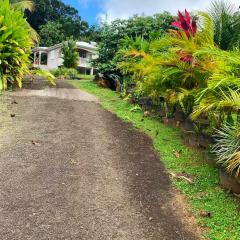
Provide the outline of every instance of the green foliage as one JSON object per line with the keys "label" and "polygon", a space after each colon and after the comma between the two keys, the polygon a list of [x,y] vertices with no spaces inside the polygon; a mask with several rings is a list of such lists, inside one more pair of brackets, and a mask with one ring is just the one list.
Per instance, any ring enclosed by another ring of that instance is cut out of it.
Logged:
{"label": "green foliage", "polygon": [[216,138],[216,142],[213,148],[213,153],[217,156],[218,162],[228,169],[227,170],[231,173],[235,173],[238,177],[240,174],[240,126],[239,124],[235,125],[226,124],[222,126],[220,130],[217,130]]}
{"label": "green foliage", "polygon": [[215,126],[218,128],[225,119],[233,121],[232,116],[238,112],[240,108],[240,91],[239,93],[240,85],[240,62],[239,51],[231,51],[227,52],[215,48],[211,49],[207,48],[199,51],[195,54],[202,58],[206,58],[211,55],[215,63],[215,67],[211,69],[211,74],[207,80],[207,84],[205,88],[200,89],[199,93],[196,97],[196,105],[192,117],[195,119],[201,115],[206,114],[211,115],[211,120],[215,119],[216,123]]}
{"label": "green foliage", "polygon": [[220,0],[216,0],[212,2],[212,5],[210,9],[210,13],[213,19],[214,23],[215,31],[214,38],[216,43],[221,49],[225,50],[230,49],[234,47],[240,47],[240,13],[236,7],[234,5],[227,1]]}
{"label": "green foliage", "polygon": [[17,9],[13,9],[10,5],[8,0],[0,0],[0,6],[1,4],[0,13],[0,75],[0,89],[6,89],[8,86],[8,84],[17,84],[20,88],[22,85],[22,80],[25,74],[28,73],[28,67],[30,63],[29,57],[32,44],[30,33],[29,26],[25,19],[24,19],[22,11]]}
{"label": "green foliage", "polygon": [[117,66],[120,59],[114,57],[121,48],[122,42],[125,38],[130,39],[140,38],[146,40],[155,39],[166,33],[170,26],[171,21],[173,20],[172,16],[167,12],[163,12],[165,13],[155,15],[151,17],[141,16],[135,16],[126,20],[116,20],[110,23],[103,23],[101,28],[98,30],[100,31],[99,38],[99,58],[93,62],[95,68],[101,73],[107,75],[113,74],[113,75],[121,77],[122,75]]}
{"label": "green foliage", "polygon": [[47,24],[40,26],[40,31],[39,33],[41,41],[41,45],[44,46],[48,47],[63,42],[65,39],[66,41],[66,36],[64,34],[63,26],[61,23],[57,22],[49,21]]}
{"label": "green foliage", "polygon": [[[11,5],[13,9],[21,10],[23,12],[28,11],[32,12],[33,11],[35,6],[33,1],[29,0],[10,0]],[[28,22],[30,33],[31,38],[34,43],[38,43],[39,41],[39,36],[37,32],[33,29],[29,23]]]}
{"label": "green foliage", "polygon": [[55,77],[67,79],[72,79],[79,78],[80,75],[79,74],[77,70],[73,68],[67,68],[61,67],[55,70],[52,70],[51,72]]}
{"label": "green foliage", "polygon": [[181,106],[185,113],[188,115],[190,114],[194,105],[194,97],[198,90],[206,86],[210,71],[215,66],[210,55],[209,55],[204,59],[195,54],[200,50],[208,46],[214,47],[213,34],[213,25],[210,17],[205,13],[199,13],[198,17],[201,21],[196,35],[189,38],[184,31],[172,30],[161,38],[149,42],[144,42],[144,40],[136,39],[134,44],[129,43],[124,48],[119,51],[119,54],[125,53],[125,56],[118,66],[124,75],[131,74],[133,80],[136,81],[138,94],[148,96],[156,100],[163,97],[168,106],[177,105]]}
{"label": "green foliage", "polygon": [[64,67],[69,68],[77,68],[78,63],[79,55],[77,51],[76,42],[72,39],[67,40],[69,41],[63,42],[62,52],[63,54],[63,63]]}
{"label": "green foliage", "polygon": [[116,55],[120,60],[118,66],[125,78],[129,79],[129,75],[136,84],[136,94],[150,97],[158,101],[159,97],[164,100],[168,109],[181,108],[186,116],[191,116],[194,120],[208,117],[211,122],[212,132],[214,127],[218,127],[226,120],[233,121],[232,115],[237,113],[240,108],[239,94],[238,90],[240,87],[240,62],[239,51],[236,50],[229,52],[224,51],[217,48],[214,43],[214,24],[212,19],[207,13],[199,12],[197,17],[198,19],[198,29],[197,33],[189,37],[189,35],[181,29],[177,30],[172,30],[161,38],[149,42],[140,38],[135,39],[135,41],[126,39],[125,44],[121,44],[121,48]]}
{"label": "green foliage", "polygon": [[[40,42],[41,46],[45,44],[47,38],[51,38],[53,36],[53,40],[49,39],[49,42],[55,42],[56,35],[52,35],[53,33],[51,29],[50,29],[53,25],[49,26],[49,22],[55,23],[57,26],[57,31],[60,31],[60,35],[64,35],[62,36],[66,37],[62,40],[66,41],[69,37],[73,37],[76,41],[87,35],[88,29],[89,27],[87,22],[82,20],[79,15],[77,10],[69,5],[66,5],[63,1],[59,0],[32,0],[35,7],[34,11],[26,11],[27,20],[34,29],[39,33],[41,28],[43,28],[42,32],[41,37],[43,37],[43,42]],[[43,35],[43,33],[48,33],[50,31],[51,35]],[[44,25],[48,25],[45,28]],[[61,27],[58,26],[61,25]]]}
{"label": "green foliage", "polygon": [[32,11],[33,11],[34,7],[34,3],[30,0],[10,0],[10,2],[13,8],[17,9],[21,9],[23,11],[27,10]]}
{"label": "green foliage", "polygon": [[56,84],[56,80],[54,75],[48,71],[40,69],[35,69],[37,70],[32,70],[31,73],[33,76],[40,76],[47,80],[51,83],[51,85],[55,86]]}
{"label": "green foliage", "polygon": [[238,124],[239,120],[240,106],[240,57],[239,50],[225,51],[220,49],[215,45],[214,40],[215,32],[213,19],[207,13],[199,12],[197,16],[198,22],[197,33],[192,33],[181,28],[177,30],[171,30],[162,37],[153,41],[147,41],[140,38],[133,39],[127,39],[122,43],[121,48],[114,57],[119,59],[118,67],[126,80],[130,78],[136,83],[135,93],[141,96],[146,96],[151,98],[160,103],[160,99],[165,102],[162,105],[168,116],[172,115],[174,109],[180,109],[184,112],[186,117],[191,117],[194,121],[199,121],[208,119],[209,125],[209,129],[204,129],[209,133],[213,133],[217,127],[218,130],[217,142],[213,151],[221,163],[231,172],[236,172],[239,176],[240,172],[240,150],[239,128],[233,128],[228,124]]}

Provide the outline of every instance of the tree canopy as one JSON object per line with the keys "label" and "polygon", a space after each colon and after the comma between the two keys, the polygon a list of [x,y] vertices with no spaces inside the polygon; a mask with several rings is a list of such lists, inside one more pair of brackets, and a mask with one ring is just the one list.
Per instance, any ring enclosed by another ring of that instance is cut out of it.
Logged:
{"label": "tree canopy", "polygon": [[[78,10],[64,3],[60,0],[33,0],[34,7],[34,11],[25,10],[26,16],[28,21],[33,28],[39,33],[42,40],[40,44],[52,44],[59,43],[60,40],[65,40],[70,37],[72,37],[75,39],[80,39],[84,37],[87,33],[89,26],[87,22],[82,20],[79,15]],[[55,34],[52,27],[56,26],[56,32]],[[57,33],[60,36],[57,39]],[[47,38],[50,40],[46,41],[46,39]],[[64,36],[64,39],[61,37]]]}
{"label": "tree canopy", "polygon": [[99,58],[95,60],[94,64],[98,71],[102,73],[107,75],[112,74],[117,76],[121,75],[119,70],[117,69],[117,65],[119,60],[115,57],[121,46],[123,41],[127,38],[135,39],[136,38],[141,38],[144,40],[153,40],[158,38],[166,33],[171,27],[171,22],[174,20],[171,14],[167,12],[163,12],[152,16],[140,16],[136,15],[126,20],[122,20],[118,19],[110,23],[103,23],[99,30]]}

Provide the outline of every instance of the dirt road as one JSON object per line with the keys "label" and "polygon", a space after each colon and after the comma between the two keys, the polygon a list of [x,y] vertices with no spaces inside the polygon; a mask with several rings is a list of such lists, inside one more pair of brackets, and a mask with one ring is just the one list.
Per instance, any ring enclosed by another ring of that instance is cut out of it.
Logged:
{"label": "dirt road", "polygon": [[129,124],[123,122],[114,115],[101,108],[96,98],[75,89],[64,83],[54,90],[33,90],[15,93],[9,93],[0,97],[2,107],[0,131],[0,239],[7,240],[45,240],[49,239],[110,240],[165,240],[198,239],[197,230],[193,220],[186,212],[185,207],[179,195],[173,188],[158,155],[154,150],[151,140],[145,135],[137,131]]}

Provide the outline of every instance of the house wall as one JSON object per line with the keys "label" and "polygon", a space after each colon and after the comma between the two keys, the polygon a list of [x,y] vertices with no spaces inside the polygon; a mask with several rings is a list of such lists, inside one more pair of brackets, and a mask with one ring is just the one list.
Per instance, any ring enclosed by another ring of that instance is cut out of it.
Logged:
{"label": "house wall", "polygon": [[63,59],[61,57],[61,48],[55,48],[57,49],[50,50],[48,53],[48,61],[47,66],[49,70],[58,68],[60,66],[63,64]]}
{"label": "house wall", "polygon": [[[47,65],[49,69],[55,69],[62,65],[63,65],[63,61],[61,52],[61,48],[56,48],[58,49],[54,49],[48,52],[48,63]],[[92,58],[96,58],[97,57],[96,54],[90,53],[92,52],[87,52],[86,57],[87,58],[83,58],[79,57],[78,64],[79,67],[91,68],[90,61]]]}
{"label": "house wall", "polygon": [[[63,61],[61,49],[61,46],[59,46],[53,49],[44,49],[47,54],[47,65],[39,65],[39,63],[35,63],[34,61],[34,66],[42,69],[49,70],[53,69],[57,69],[58,67],[63,65]],[[78,46],[78,49],[85,50],[86,52],[86,57],[79,57],[78,66],[80,68],[85,69],[85,73],[87,71],[93,72],[93,68],[91,67],[90,60],[98,57],[97,53],[93,52],[91,52],[91,50],[86,49],[88,48]],[[41,49],[38,50],[34,52],[35,56],[35,59],[38,52],[41,52]]]}

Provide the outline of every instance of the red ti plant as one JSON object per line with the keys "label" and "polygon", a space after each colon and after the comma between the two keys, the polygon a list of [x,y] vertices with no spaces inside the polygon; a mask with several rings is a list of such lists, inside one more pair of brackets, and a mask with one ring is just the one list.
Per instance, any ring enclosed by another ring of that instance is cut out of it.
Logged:
{"label": "red ti plant", "polygon": [[188,38],[190,38],[192,36],[194,37],[197,31],[197,27],[196,20],[195,18],[191,18],[189,13],[185,8],[185,17],[179,10],[178,12],[178,16],[179,20],[174,21],[172,24],[172,26],[176,27],[184,31]]}

